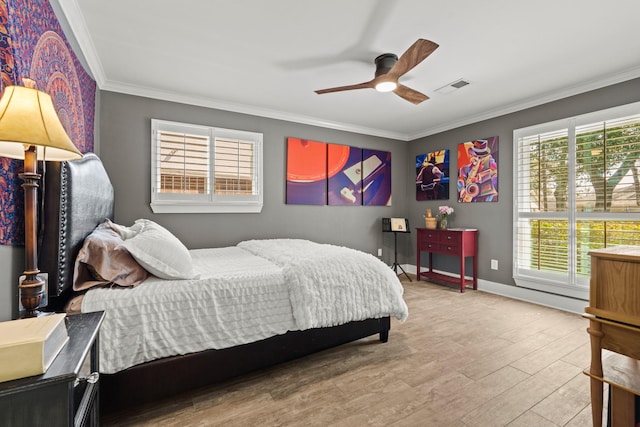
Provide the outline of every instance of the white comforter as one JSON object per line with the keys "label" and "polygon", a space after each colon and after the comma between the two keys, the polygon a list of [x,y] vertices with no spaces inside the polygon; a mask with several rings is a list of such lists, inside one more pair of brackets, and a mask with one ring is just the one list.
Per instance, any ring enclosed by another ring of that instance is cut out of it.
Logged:
{"label": "white comforter", "polygon": [[239,243],[238,246],[266,259],[282,267],[286,281],[290,287],[290,294],[294,317],[298,328],[302,330],[319,327],[332,326],[349,322],[387,315],[394,316],[403,321],[408,317],[407,306],[402,298],[403,288],[395,273],[381,261],[369,254],[349,248],[295,239],[273,239],[271,240],[252,240]]}
{"label": "white comforter", "polygon": [[82,302],[82,312],[102,310],[107,313],[100,332],[101,372],[113,373],[150,360],[213,348],[220,349],[255,341],[294,330],[336,325],[351,321],[392,315],[404,321],[409,313],[402,297],[402,287],[393,271],[373,256],[350,249],[298,240],[281,239],[243,242],[236,247],[190,250],[199,279],[170,281],[151,277],[133,289],[101,288],[88,291]]}

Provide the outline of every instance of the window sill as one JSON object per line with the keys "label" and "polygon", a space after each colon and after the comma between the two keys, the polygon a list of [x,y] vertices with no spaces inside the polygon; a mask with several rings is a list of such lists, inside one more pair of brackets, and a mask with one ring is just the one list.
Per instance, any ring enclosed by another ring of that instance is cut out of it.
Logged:
{"label": "window sill", "polygon": [[153,213],[260,213],[264,204],[261,203],[251,204],[202,204],[183,202],[172,203],[154,202],[150,204]]}
{"label": "window sill", "polygon": [[565,284],[551,283],[543,279],[532,277],[515,277],[514,280],[517,286],[520,287],[564,296],[587,301],[589,300],[589,292],[588,288],[577,286],[572,286]]}

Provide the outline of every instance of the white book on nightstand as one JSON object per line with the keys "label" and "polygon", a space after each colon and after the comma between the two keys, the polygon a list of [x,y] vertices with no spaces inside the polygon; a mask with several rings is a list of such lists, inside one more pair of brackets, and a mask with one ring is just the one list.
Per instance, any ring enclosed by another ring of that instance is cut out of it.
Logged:
{"label": "white book on nightstand", "polygon": [[38,317],[0,322],[0,382],[41,374],[45,372],[69,339],[66,326],[64,313],[59,313]]}

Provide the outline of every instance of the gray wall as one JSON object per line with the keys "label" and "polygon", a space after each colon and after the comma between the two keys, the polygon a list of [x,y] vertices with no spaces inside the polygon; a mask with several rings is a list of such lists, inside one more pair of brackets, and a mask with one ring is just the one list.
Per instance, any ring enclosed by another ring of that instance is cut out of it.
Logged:
{"label": "gray wall", "polygon": [[[407,161],[407,142],[375,137],[194,106],[102,91],[100,104],[101,136],[101,157],[115,188],[115,221],[129,226],[137,218],[149,218],[168,228],[190,248],[215,247],[235,244],[243,239],[285,237],[306,238],[321,242],[350,246],[377,255],[377,248],[386,248],[383,258],[388,261],[392,243],[390,236],[383,237],[381,230],[381,217],[404,215],[407,210],[407,200],[405,172]],[[153,214],[150,208],[150,122],[152,118],[257,132],[263,132],[264,171],[264,206],[261,214]],[[356,206],[306,206],[285,204],[286,137],[296,137],[357,147],[392,151],[392,185],[393,207]]]}
{"label": "gray wall", "polygon": [[4,246],[0,245],[0,321],[9,320],[16,317],[17,313],[18,295],[18,279],[24,270],[24,247]]}
{"label": "gray wall", "polygon": [[[380,246],[384,249],[384,260],[391,264],[393,255],[393,235],[380,233],[380,217],[407,216],[412,228],[423,225],[422,215],[428,207],[435,211],[440,204],[448,204],[456,209],[452,219],[453,226],[478,228],[480,233],[479,278],[512,286],[512,213],[513,129],[634,102],[640,101],[640,78],[630,81],[416,140],[410,143],[222,111],[108,92],[100,92],[96,116],[100,129],[96,136],[102,158],[116,189],[116,221],[127,225],[142,217],[153,219],[171,230],[191,248],[231,245],[248,238],[299,237],[353,247],[374,254]],[[262,214],[152,214],[150,207],[150,118],[179,121],[260,132],[264,133],[265,205]],[[285,179],[286,139],[290,136],[392,152],[393,170],[393,207],[342,207],[285,205]],[[499,180],[500,200],[496,203],[457,204],[455,186],[450,188],[450,200],[417,202],[414,193],[415,170],[413,166],[416,155],[440,149],[451,149],[451,177],[457,177],[457,143],[494,135],[499,135]],[[17,313],[17,279],[23,269],[24,249],[0,245],[0,320],[7,320]],[[415,264],[415,232],[408,236],[398,236],[399,262]],[[457,262],[449,257],[436,257],[436,267],[457,273]],[[499,271],[490,270],[490,259],[499,260]]]}
{"label": "gray wall", "polygon": [[[423,223],[422,214],[429,208],[436,212],[439,205],[448,205],[453,207],[455,211],[452,217],[453,226],[479,229],[479,278],[497,283],[513,285],[512,272],[513,242],[512,219],[513,189],[512,185],[513,173],[513,131],[516,129],[639,101],[640,101],[640,78],[564,99],[496,118],[480,122],[416,140],[409,145],[408,160],[415,160],[415,156],[421,154],[442,149],[449,149],[451,157],[451,177],[454,181],[450,186],[450,200],[417,202],[414,197],[408,197],[407,214],[413,224]],[[494,135],[499,136],[499,201],[488,203],[458,203],[455,182],[457,175],[457,144]],[[436,257],[435,266],[452,272],[459,272],[456,261],[450,257]],[[406,179],[409,184],[415,179],[415,171],[407,169]],[[490,259],[498,259],[499,270],[490,270]]]}

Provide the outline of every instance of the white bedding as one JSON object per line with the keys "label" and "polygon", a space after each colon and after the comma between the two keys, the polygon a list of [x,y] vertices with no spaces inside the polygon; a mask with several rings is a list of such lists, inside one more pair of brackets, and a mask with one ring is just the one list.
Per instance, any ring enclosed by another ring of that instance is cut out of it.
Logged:
{"label": "white bedding", "polygon": [[212,348],[224,348],[259,340],[295,329],[289,298],[289,293],[280,268],[265,259],[255,256],[237,247],[191,250],[195,271],[201,278],[172,281],[151,277],[135,288],[99,288],[88,291],[82,300],[82,312],[103,310],[106,314],[100,333],[100,354],[101,372],[114,373],[140,363],[164,357],[200,351]]}
{"label": "white bedding", "polygon": [[402,286],[393,271],[373,256],[351,249],[299,240],[275,239],[242,242],[236,247],[190,250],[198,279],[170,281],[151,277],[135,288],[99,288],[88,291],[82,301],[82,312],[102,310],[107,313],[100,332],[101,373],[114,373],[140,363],[164,357],[200,351],[212,348],[221,349],[259,340],[289,331],[342,324],[354,320],[394,316],[404,321],[409,313],[402,297]]}
{"label": "white bedding", "polygon": [[298,328],[302,330],[319,327],[332,326],[354,321],[386,316],[394,316],[403,321],[407,318],[408,312],[407,306],[402,298],[403,288],[396,274],[386,265],[372,255],[349,248],[297,239],[272,239],[270,240],[252,240],[239,243],[238,246],[271,261],[283,268],[285,279],[290,287],[292,307]]}

